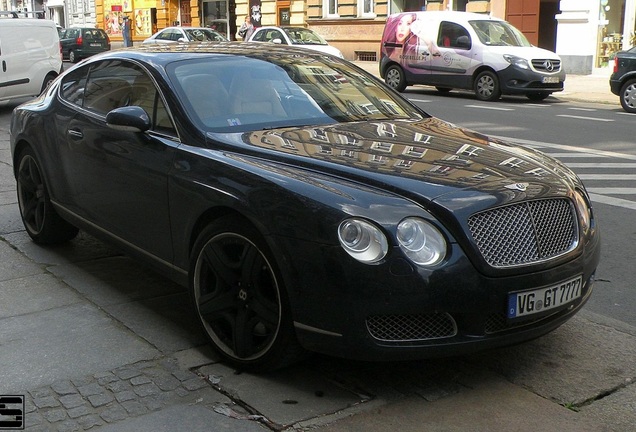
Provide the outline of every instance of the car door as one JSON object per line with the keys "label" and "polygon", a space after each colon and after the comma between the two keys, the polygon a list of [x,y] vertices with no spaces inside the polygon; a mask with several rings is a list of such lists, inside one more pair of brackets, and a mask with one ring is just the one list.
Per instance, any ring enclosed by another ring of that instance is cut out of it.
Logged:
{"label": "car door", "polygon": [[77,40],[80,34],[80,30],[81,29],[77,28],[66,29],[60,41],[61,47],[64,58],[68,58],[71,49],[78,49],[75,45]]}
{"label": "car door", "polygon": [[430,82],[441,87],[456,88],[470,88],[471,77],[476,63],[471,36],[467,29],[458,23],[443,20],[440,24],[436,42],[437,47],[439,54],[431,57],[431,73]]}
{"label": "car door", "polygon": [[[59,199],[72,211],[104,231],[167,261],[172,260],[172,250],[169,219],[167,180],[176,148],[179,144],[173,124],[155,84],[149,75],[137,65],[122,61],[101,61],[75,70],[64,78],[61,91],[62,107],[57,118],[57,140],[60,145],[60,161],[67,166],[61,171],[66,173],[66,194]],[[143,106],[153,121],[153,129],[145,133],[116,130],[107,126],[105,119],[111,109],[129,105]],[[137,88],[139,83],[143,83],[145,88]]]}

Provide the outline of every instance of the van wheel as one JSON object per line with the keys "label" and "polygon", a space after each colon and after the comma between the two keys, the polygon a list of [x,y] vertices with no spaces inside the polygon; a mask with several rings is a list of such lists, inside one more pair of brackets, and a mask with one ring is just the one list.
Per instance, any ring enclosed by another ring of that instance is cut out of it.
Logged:
{"label": "van wheel", "polygon": [[501,92],[497,75],[490,71],[484,71],[479,74],[475,80],[474,85],[474,89],[477,99],[484,101],[494,101],[499,99],[501,95]]}
{"label": "van wheel", "polygon": [[541,92],[539,93],[530,93],[526,94],[527,98],[532,101],[541,101],[546,99],[551,94],[548,92]]}
{"label": "van wheel", "polygon": [[621,88],[620,93],[620,101],[621,105],[626,112],[631,113],[636,113],[636,79],[628,80]]}
{"label": "van wheel", "polygon": [[54,80],[56,76],[52,74],[48,74],[45,78],[43,82],[43,83],[40,94],[41,92],[42,94],[45,90],[49,89],[48,88]]}
{"label": "van wheel", "polygon": [[72,63],[76,63],[79,59],[74,52],[75,51],[71,51],[73,50],[69,51],[69,61]]}
{"label": "van wheel", "polygon": [[391,65],[387,70],[385,76],[385,83],[390,87],[399,92],[403,92],[407,85],[405,76],[404,72],[400,66],[396,65]]}

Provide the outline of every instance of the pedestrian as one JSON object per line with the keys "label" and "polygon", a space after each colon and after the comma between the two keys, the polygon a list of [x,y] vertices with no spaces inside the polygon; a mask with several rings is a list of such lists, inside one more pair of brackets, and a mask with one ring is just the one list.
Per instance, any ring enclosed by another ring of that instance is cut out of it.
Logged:
{"label": "pedestrian", "polygon": [[238,32],[238,35],[245,41],[249,40],[250,37],[254,31],[255,30],[253,24],[251,23],[251,19],[249,15],[246,15],[245,18],[244,22],[241,26]]}
{"label": "pedestrian", "polygon": [[123,20],[122,29],[122,33],[123,37],[124,47],[128,47],[132,46],[131,33],[130,18],[126,15],[124,15]]}

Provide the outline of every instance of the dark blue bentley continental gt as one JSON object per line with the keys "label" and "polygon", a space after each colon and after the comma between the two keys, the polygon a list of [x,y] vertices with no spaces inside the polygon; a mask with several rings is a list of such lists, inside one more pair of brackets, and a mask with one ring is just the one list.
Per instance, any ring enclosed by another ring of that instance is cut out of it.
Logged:
{"label": "dark blue bentley continental gt", "polygon": [[15,108],[11,126],[11,143],[20,209],[26,232],[39,244],[69,241],[82,229],[125,250],[188,287],[204,332],[229,364],[245,370],[266,370],[290,364],[309,350],[348,358],[385,360],[454,355],[526,341],[552,331],[579,311],[590,295],[600,254],[600,236],[588,194],[578,177],[563,164],[539,152],[466,130],[428,115],[370,75],[340,58],[299,49],[227,42],[148,46],[96,55],[63,73],[39,98]]}

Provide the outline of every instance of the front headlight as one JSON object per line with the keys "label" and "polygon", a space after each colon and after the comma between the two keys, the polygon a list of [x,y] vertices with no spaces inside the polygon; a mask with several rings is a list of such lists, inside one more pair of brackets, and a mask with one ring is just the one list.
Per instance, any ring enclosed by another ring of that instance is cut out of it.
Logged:
{"label": "front headlight", "polygon": [[386,256],[388,249],[388,242],[386,237],[380,229],[374,225],[364,220],[355,218],[345,220],[341,223],[338,229],[338,236],[340,243],[347,253],[357,260],[364,263],[371,264],[379,261]]}
{"label": "front headlight", "polygon": [[397,238],[399,245],[402,250],[415,264],[423,266],[432,266],[437,264],[443,260],[445,256],[447,247],[445,239],[438,229],[428,222],[422,219],[416,218],[406,218],[398,224],[397,231]]}
{"label": "front headlight", "polygon": [[518,67],[522,69],[530,69],[529,64],[527,60],[523,58],[512,55],[506,54],[503,56],[505,60],[514,66]]}
{"label": "front headlight", "polygon": [[591,224],[591,209],[586,198],[581,191],[577,190],[575,194],[575,202],[582,230],[585,235],[590,228]]}

